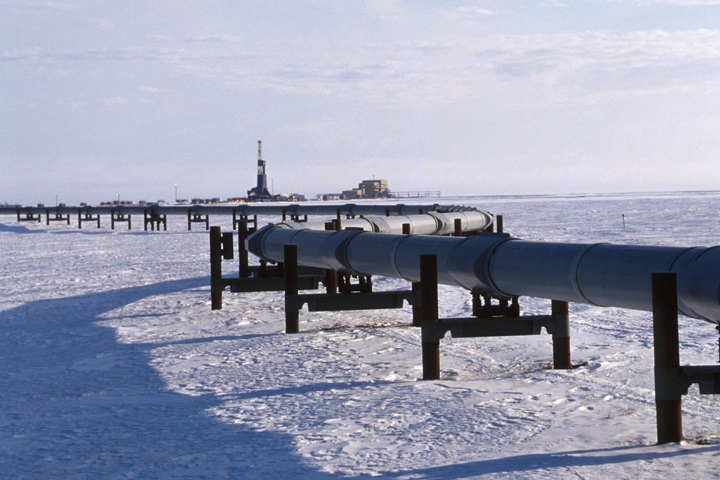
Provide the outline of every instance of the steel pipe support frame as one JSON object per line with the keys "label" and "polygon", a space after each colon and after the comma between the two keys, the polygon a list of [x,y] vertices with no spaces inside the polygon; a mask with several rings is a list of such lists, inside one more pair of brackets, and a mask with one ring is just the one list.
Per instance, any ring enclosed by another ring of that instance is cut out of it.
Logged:
{"label": "steel pipe support frame", "polygon": [[53,211],[54,217],[51,218],[51,209],[46,209],[46,225],[50,225],[50,222],[62,221],[67,223],[67,225],[70,225],[70,213],[64,214],[59,211]]}
{"label": "steel pipe support frame", "polygon": [[[420,255],[421,280],[420,284],[421,328],[423,367],[423,380],[440,380],[439,342],[449,331],[453,338],[467,338],[535,335],[540,334],[543,327],[553,337],[553,369],[571,369],[568,303],[561,301],[552,301],[552,315],[519,316],[519,308],[516,316],[497,315],[466,318],[454,318],[440,319],[438,314],[437,291],[437,258],[433,255]],[[518,305],[516,297],[513,305]],[[509,310],[500,308],[503,313]]]}
{"label": "steel pipe support frame", "polygon": [[150,224],[152,232],[156,230],[160,231],[160,225],[162,224],[164,228],[164,231],[167,231],[167,214],[162,214],[157,213],[154,209],[145,209],[143,214],[144,226],[144,231],[148,231],[148,224]]}
{"label": "steel pipe support frame", "polygon": [[18,223],[23,222],[34,222],[41,223],[42,214],[37,212],[37,216],[32,210],[28,208],[25,212],[23,217],[21,217],[21,212],[22,214],[20,207],[17,210],[17,219]]}
{"label": "steel pipe support frame", "polygon": [[[284,291],[285,287],[285,277],[284,273],[279,272],[272,272],[272,276],[261,277],[256,275],[260,269],[251,265],[251,277],[247,278],[229,278],[223,279],[223,283],[230,287],[230,292],[235,293]],[[315,270],[311,271],[301,266],[298,269],[300,273],[298,277],[298,285],[300,290],[317,290],[323,278]]]}
{"label": "steel pipe support frame", "polygon": [[[339,293],[334,292],[311,294],[299,294],[299,290],[304,288],[297,282],[303,278],[298,274],[297,259],[297,245],[289,244],[284,246],[285,270],[285,303],[286,333],[299,333],[299,313],[303,306],[307,304],[309,312],[389,309],[402,308],[405,300],[413,304],[413,291],[392,291],[374,292],[365,290],[365,285],[361,286],[362,290],[346,290]],[[331,291],[331,286],[326,285],[326,289]],[[327,275],[330,271],[326,271],[326,282],[328,281]]]}
{"label": "steel pipe support frame", "polygon": [[655,365],[654,369],[656,408],[657,444],[676,443],[683,440],[682,415],[682,396],[687,394],[691,385],[697,383],[701,394],[720,394],[720,365],[698,366],[679,366],[679,346],[677,277],[676,273],[659,272],[652,275],[653,328]]}
{"label": "steel pipe support frame", "polygon": [[114,230],[115,228],[115,223],[120,222],[126,222],[128,225],[128,230],[131,230],[132,222],[131,220],[132,216],[131,214],[126,214],[122,212],[118,212],[114,209],[111,209],[111,229]]}
{"label": "steel pipe support frame", "polygon": [[248,214],[238,214],[237,209],[233,209],[232,213],[233,223],[233,230],[236,230],[241,222],[245,222],[247,224],[252,223],[254,227],[251,227],[251,232],[257,230],[257,215],[253,215],[252,221],[251,222]]}
{"label": "steel pipe support frame", "polygon": [[94,221],[97,222],[97,228],[101,228],[101,218],[100,214],[93,215],[92,213],[83,212],[82,209],[78,209],[78,229],[82,229],[83,222],[90,222]]}
{"label": "steel pipe support frame", "polygon": [[[231,293],[246,292],[273,291],[283,291],[285,287],[285,278],[284,265],[279,262],[276,268],[269,269],[266,264],[258,266],[247,266],[248,257],[243,238],[248,233],[243,231],[243,222],[238,234],[240,239],[238,250],[240,266],[239,278],[222,278],[222,259],[234,259],[233,250],[233,232],[221,232],[220,227],[214,226],[210,228],[211,289],[216,300],[212,302],[212,309],[222,309],[222,291],[229,286]],[[298,282],[300,288],[304,290],[317,289],[322,277],[320,269],[300,266]]]}
{"label": "steel pipe support frame", "polygon": [[203,214],[194,212],[191,207],[187,212],[188,231],[192,231],[192,223],[205,223],[206,230],[210,230],[209,219],[209,214],[205,214],[203,219]]}

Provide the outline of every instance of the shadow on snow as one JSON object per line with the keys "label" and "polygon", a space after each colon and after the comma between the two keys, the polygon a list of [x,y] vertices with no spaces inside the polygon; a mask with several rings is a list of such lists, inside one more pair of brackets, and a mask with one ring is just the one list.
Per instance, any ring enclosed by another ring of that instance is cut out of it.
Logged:
{"label": "shadow on snow", "polygon": [[653,451],[647,451],[647,446],[627,446],[603,449],[579,450],[554,453],[527,454],[465,463],[398,472],[384,475],[387,479],[400,478],[449,480],[456,480],[492,474],[513,474],[512,476],[528,472],[548,470],[547,475],[552,476],[557,474],[556,468],[588,467],[666,459],[683,456],[720,451],[720,446],[715,445],[706,447],[683,450]]}
{"label": "shadow on snow", "polygon": [[222,424],[205,412],[220,403],[214,395],[187,396],[168,391],[159,375],[148,365],[147,346],[117,343],[114,329],[98,325],[102,314],[145,297],[207,286],[208,278],[201,277],[66,298],[38,300],[0,312],[0,359],[3,368],[0,378],[0,461],[5,473],[15,478],[259,478],[322,478],[326,476],[305,465],[295,451],[291,437],[280,433],[254,431],[246,426]]}

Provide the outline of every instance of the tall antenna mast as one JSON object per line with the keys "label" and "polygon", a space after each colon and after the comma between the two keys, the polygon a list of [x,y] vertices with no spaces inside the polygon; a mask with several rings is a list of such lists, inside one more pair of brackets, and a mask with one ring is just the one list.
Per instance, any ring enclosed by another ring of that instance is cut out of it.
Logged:
{"label": "tall antenna mast", "polygon": [[258,140],[258,161],[262,160],[262,141],[260,140]]}

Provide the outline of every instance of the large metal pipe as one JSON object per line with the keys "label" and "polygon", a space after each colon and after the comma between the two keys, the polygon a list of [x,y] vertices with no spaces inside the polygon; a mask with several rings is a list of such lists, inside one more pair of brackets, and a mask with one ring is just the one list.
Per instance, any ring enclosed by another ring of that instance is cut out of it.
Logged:
{"label": "large metal pipe", "polygon": [[[467,211],[465,212],[430,212],[420,215],[367,216],[353,219],[345,219],[341,222],[343,228],[361,229],[369,232],[382,233],[392,233],[399,234],[403,232],[403,225],[409,225],[411,234],[434,235],[445,235],[453,233],[455,220],[460,220],[463,232],[472,232],[483,231],[493,224],[493,215],[480,211]],[[276,226],[298,229],[325,230],[325,222],[290,222],[286,221]]]}
{"label": "large metal pipe", "polygon": [[467,238],[388,234],[382,235],[354,230],[332,232],[281,228],[270,225],[259,230],[247,239],[247,249],[257,256],[270,261],[283,262],[283,245],[297,244],[299,264],[361,275],[377,275],[400,278],[413,282],[420,281],[420,254],[432,254],[438,257],[438,281],[443,284],[455,285],[470,289],[479,288],[496,294],[530,296],[570,302],[652,311],[651,274],[659,272],[675,272],[678,279],[679,313],[720,324],[720,247],[701,247],[689,248],[600,244],[573,244],[530,242],[498,234],[481,235]]}

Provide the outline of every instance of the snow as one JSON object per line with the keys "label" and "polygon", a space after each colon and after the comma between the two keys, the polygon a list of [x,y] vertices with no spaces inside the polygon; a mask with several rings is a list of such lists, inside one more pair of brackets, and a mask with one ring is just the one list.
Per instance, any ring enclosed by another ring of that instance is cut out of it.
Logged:
{"label": "snow", "polygon": [[[650,313],[571,304],[572,358],[581,367],[568,371],[553,371],[551,336],[441,340],[441,381],[421,381],[420,330],[411,327],[411,309],[300,314],[301,334],[285,335],[282,292],[224,294],[224,309],[210,310],[208,232],[187,232],[185,218],[170,218],[167,232],[35,224],[18,224],[12,216],[0,217],[1,286],[0,305],[0,477],[17,479],[246,478],[250,479],[368,477],[404,479],[517,478],[720,478],[720,404],[717,397],[699,394],[695,386],[683,400],[684,443],[657,446]],[[529,240],[677,245],[715,245],[720,233],[720,192],[550,197],[445,197],[442,203],[472,205],[504,216],[506,232]],[[718,333],[711,323],[681,317],[681,362],[689,364],[715,364],[718,359]],[[441,316],[469,316],[471,296],[462,289],[440,286]],[[521,298],[524,313],[549,313],[549,300]],[[375,278],[377,289],[409,288],[399,279]],[[223,262],[226,275],[237,271],[237,260]],[[229,230],[231,219],[212,218],[212,223]]]}

